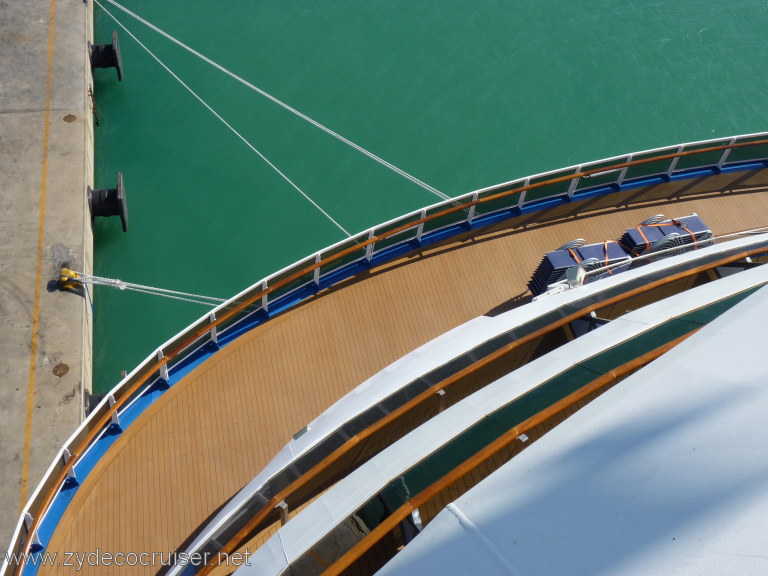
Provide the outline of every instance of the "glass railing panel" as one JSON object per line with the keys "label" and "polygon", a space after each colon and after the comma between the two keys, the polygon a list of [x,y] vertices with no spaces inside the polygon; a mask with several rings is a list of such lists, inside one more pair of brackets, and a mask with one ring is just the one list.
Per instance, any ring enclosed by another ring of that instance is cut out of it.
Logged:
{"label": "glass railing panel", "polygon": [[177,353],[179,346],[183,344],[196,334],[195,333],[204,331],[206,326],[210,323],[204,318],[199,320],[194,324],[188,327],[184,332],[177,335],[163,346],[163,349],[166,355],[171,352]]}
{"label": "glass railing panel", "polygon": [[605,186],[615,183],[620,177],[623,169],[619,166],[625,162],[625,159],[620,158],[593,163],[583,167],[583,172],[590,172],[589,175],[581,177],[576,188],[578,191],[590,188]]}
{"label": "glass railing panel", "polygon": [[[747,162],[753,160],[763,160],[768,159],[768,143],[763,144],[758,144],[750,146],[732,149],[726,160],[726,164],[738,162]],[[736,141],[739,143],[744,143],[768,140],[768,134],[741,138]]]}
{"label": "glass railing panel", "polygon": [[514,189],[516,187],[511,187],[506,189],[498,189],[485,191],[478,194],[478,200],[483,200],[475,206],[475,217],[482,215],[487,214],[514,207],[518,205],[521,194],[520,192],[505,195],[501,197],[496,197],[501,193],[505,191]]}
{"label": "glass railing panel", "polygon": [[[243,317],[259,309],[261,305],[262,301],[259,296],[261,288],[250,290],[241,297],[219,309],[216,314],[217,318],[227,318],[219,327],[220,332],[226,327],[236,322]],[[231,315],[228,315],[234,310],[238,311]]]}
{"label": "glass railing panel", "polygon": [[527,190],[525,200],[526,203],[547,198],[559,196],[567,194],[570,189],[573,175],[576,174],[576,170],[572,168],[566,170],[553,173],[540,177],[530,178],[529,186],[533,187]]}
{"label": "glass railing panel", "polygon": [[411,497],[426,489],[437,480],[453,470],[470,457],[481,447],[489,444],[501,436],[506,430],[489,418],[481,418],[474,425],[451,440],[395,478],[373,498],[355,513],[369,529],[376,527],[383,519],[405,503]]}
{"label": "glass railing panel", "polygon": [[652,152],[633,155],[632,161],[641,161],[643,163],[627,167],[624,177],[624,181],[637,179],[648,178],[655,176],[666,175],[672,163],[673,159],[669,158],[661,160],[650,160],[656,157],[669,154],[676,152],[676,149],[671,149],[661,152]]}
{"label": "glass railing panel", "polygon": [[[468,216],[469,208],[455,209],[457,204],[447,204],[431,208],[427,210],[427,218],[432,218],[425,223],[423,233],[426,234],[433,231],[441,229],[448,226],[466,221]],[[448,213],[441,216],[435,216],[448,210],[452,210]]]}
{"label": "glass railing panel", "polygon": [[[380,227],[376,228],[374,231],[375,236],[388,236],[377,241],[374,246],[374,253],[378,253],[390,247],[407,241],[415,238],[417,234],[418,224],[415,223],[420,219],[420,214],[415,214]],[[392,234],[391,233],[395,230],[407,226],[405,230]]]}
{"label": "glass railing panel", "polygon": [[[274,276],[269,281],[269,286],[274,289],[269,293],[269,300],[272,301],[297,289],[313,281],[315,275],[314,270],[304,271],[315,263],[315,257],[303,260],[285,271]],[[280,286],[281,282],[285,284]]]}
{"label": "glass railing panel", "polygon": [[366,252],[366,247],[355,248],[361,241],[360,236],[350,239],[337,245],[332,249],[321,253],[321,257],[323,261],[329,260],[336,255],[344,253],[326,264],[322,264],[320,271],[321,276],[328,274],[349,264],[365,258]]}
{"label": "glass railing panel", "polygon": [[710,148],[729,144],[729,139],[719,141],[693,145],[685,146],[684,151],[686,154],[692,151],[703,150],[692,155],[680,157],[675,168],[676,172],[697,168],[717,165],[723,154],[723,150],[705,151]]}

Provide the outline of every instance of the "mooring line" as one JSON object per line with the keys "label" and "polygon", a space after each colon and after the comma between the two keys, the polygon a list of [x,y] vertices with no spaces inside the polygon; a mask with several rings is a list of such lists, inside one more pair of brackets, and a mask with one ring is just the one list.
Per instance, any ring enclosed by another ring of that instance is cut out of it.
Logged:
{"label": "mooring line", "polygon": [[243,136],[220,115],[164,63],[111,13],[103,6],[99,0],[94,0],[97,5],[163,68],[175,79],[232,132],[241,140],[266,163],[289,184],[348,237],[353,236],[349,232],[311,198],[296,184],[263,154],[257,149]]}
{"label": "mooring line", "polygon": [[119,279],[114,279],[86,274],[75,270],[67,270],[63,269],[61,274],[60,283],[64,283],[71,282],[81,284],[87,289],[87,285],[96,285],[112,287],[121,290],[125,290],[154,295],[199,304],[210,306],[216,306],[225,302],[225,299],[208,296],[199,294],[189,293],[123,281]]}
{"label": "mooring line", "polygon": [[[248,81],[197,51],[114,0],[106,0],[106,1],[183,49],[212,66],[291,113],[316,127],[334,138],[356,150],[434,195],[444,200],[450,200],[449,196],[371,152],[320,123]],[[102,5],[96,0],[96,4]]]}

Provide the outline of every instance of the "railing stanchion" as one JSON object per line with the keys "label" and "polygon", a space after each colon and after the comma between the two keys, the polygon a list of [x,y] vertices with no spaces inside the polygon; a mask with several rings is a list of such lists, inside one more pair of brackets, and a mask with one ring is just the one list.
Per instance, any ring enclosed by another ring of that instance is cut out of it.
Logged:
{"label": "railing stanchion", "polygon": [[[524,204],[526,199],[527,189],[525,189],[521,191],[520,196],[518,200],[517,206],[518,208],[522,208]],[[523,184],[523,188],[527,188],[530,184],[530,177],[529,177],[525,179]]]}
{"label": "railing stanchion", "polygon": [[210,332],[209,331],[210,336],[210,340],[218,349],[218,335],[217,326],[215,325],[216,319],[215,313],[211,312],[208,317],[209,322],[212,326]]}
{"label": "railing stanchion", "polygon": [[161,362],[159,369],[160,377],[168,385],[170,385],[169,374],[168,365],[167,367],[167,362],[162,362],[165,356],[162,349],[157,350],[157,360]]}
{"label": "railing stanchion", "polygon": [[284,526],[289,520],[289,508],[286,502],[283,500],[276,505],[280,516],[281,525]]}
{"label": "railing stanchion", "polygon": [[25,524],[27,531],[28,535],[32,536],[32,545],[37,547],[42,548],[42,544],[40,540],[36,531],[32,532],[31,530],[34,520],[32,516],[29,512],[25,512]]}
{"label": "railing stanchion", "polygon": [[680,156],[684,149],[684,145],[679,145],[675,154],[679,154],[673,158],[667,170],[666,175],[670,177],[675,170],[679,160]]}
{"label": "railing stanchion", "polygon": [[315,262],[318,266],[314,269],[313,278],[315,284],[319,287],[320,281],[320,272],[321,266],[319,265],[321,261],[321,256],[319,252],[315,256]]}
{"label": "railing stanchion", "polygon": [[[723,153],[717,164],[717,169],[721,169],[725,163],[732,149],[729,147],[723,151]],[[736,142],[736,138],[731,138],[729,142],[729,146],[733,146]]]}
{"label": "railing stanchion", "polygon": [[581,177],[575,176],[575,174],[579,174],[582,170],[582,165],[580,165],[576,168],[574,176],[571,180],[567,194],[569,198],[572,198],[575,192]]}
{"label": "railing stanchion", "polygon": [[[119,427],[120,423],[119,416],[116,410],[111,416],[112,425],[113,424]],[[110,408],[114,406],[116,402],[115,396],[110,393],[107,397]]]}
{"label": "railing stanchion", "polygon": [[261,299],[262,301],[262,307],[265,312],[269,311],[268,295],[266,291],[268,288],[268,284],[267,280],[264,280],[261,285],[261,291],[266,293],[263,294]]}
{"label": "railing stanchion", "polygon": [[445,410],[446,404],[446,393],[444,389],[441,389],[437,391],[438,401],[438,412],[441,413]]}
{"label": "railing stanchion", "polygon": [[[418,243],[421,243],[422,236],[424,230],[425,222],[421,222],[417,228],[416,237],[415,237]],[[426,217],[427,212],[424,208],[420,213],[419,219],[423,221]]]}
{"label": "railing stanchion", "polygon": [[[619,187],[622,185],[626,177],[627,172],[630,166],[625,166],[621,171],[617,180],[616,183]],[[629,154],[625,159],[624,163],[631,163],[633,160],[633,154]]]}
{"label": "railing stanchion", "polygon": [[470,226],[474,218],[475,210],[476,210],[476,206],[475,202],[477,201],[479,196],[478,192],[473,192],[471,199],[472,204],[469,209],[467,218],[467,222]]}
{"label": "railing stanchion", "polygon": [[61,456],[64,466],[67,470],[67,476],[72,479],[76,481],[77,480],[73,465],[69,463],[71,459],[71,453],[67,448],[63,448],[61,452]]}
{"label": "railing stanchion", "polygon": [[[375,243],[371,243],[366,246],[365,251],[365,257],[368,262],[370,262],[372,257]],[[375,235],[373,228],[369,230],[368,236],[368,240],[373,239]]]}

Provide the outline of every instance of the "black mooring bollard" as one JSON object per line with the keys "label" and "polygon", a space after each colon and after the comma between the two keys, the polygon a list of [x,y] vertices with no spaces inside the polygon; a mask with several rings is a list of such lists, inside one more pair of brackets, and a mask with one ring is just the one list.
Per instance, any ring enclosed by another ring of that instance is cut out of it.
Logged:
{"label": "black mooring bollard", "polygon": [[96,216],[102,216],[106,217],[119,215],[122,222],[123,231],[127,233],[127,204],[122,173],[118,171],[118,177],[117,188],[111,189],[104,189],[94,190],[88,187],[88,201],[92,223]]}
{"label": "black mooring bollard", "polygon": [[122,60],[118,41],[117,32],[113,29],[112,38],[112,44],[100,44],[94,45],[89,43],[90,52],[91,68],[110,68],[114,67],[117,71],[118,81],[122,81]]}

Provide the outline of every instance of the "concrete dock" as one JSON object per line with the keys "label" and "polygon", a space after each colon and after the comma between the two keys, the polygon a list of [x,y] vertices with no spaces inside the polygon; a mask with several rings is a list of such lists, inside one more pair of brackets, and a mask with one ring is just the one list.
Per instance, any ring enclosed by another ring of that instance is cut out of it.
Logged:
{"label": "concrete dock", "polygon": [[5,552],[22,509],[63,444],[82,421],[84,392],[91,387],[91,308],[86,296],[57,290],[50,284],[57,276],[57,265],[66,260],[74,268],[90,272],[92,264],[92,239],[86,189],[93,181],[93,125],[88,90],[92,83],[86,41],[92,37],[92,4],[77,0],[30,0],[23,2],[0,2],[0,252],[4,271],[0,276],[0,318],[3,328],[0,338],[0,507],[0,548]]}

